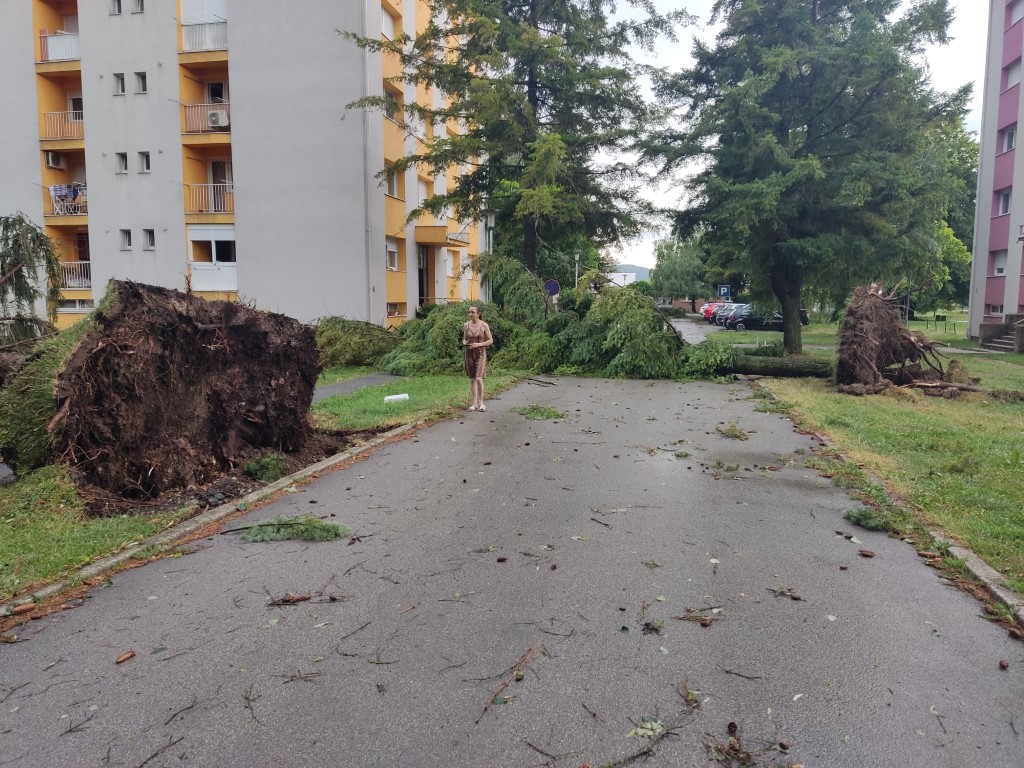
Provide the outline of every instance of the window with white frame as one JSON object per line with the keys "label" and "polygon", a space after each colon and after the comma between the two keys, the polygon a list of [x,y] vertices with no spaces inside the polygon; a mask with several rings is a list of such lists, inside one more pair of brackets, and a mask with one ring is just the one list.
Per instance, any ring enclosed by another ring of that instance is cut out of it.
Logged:
{"label": "window with white frame", "polygon": [[386,271],[399,271],[399,256],[397,243],[389,239],[386,243]]}
{"label": "window with white frame", "polygon": [[1009,25],[1012,25],[1024,18],[1024,0],[1015,0],[1015,1],[1009,10]]}
{"label": "window with white frame", "polygon": [[1014,124],[1004,129],[1001,133],[1001,146],[1002,152],[1007,152],[1015,149],[1016,143],[1017,124]]}
{"label": "window with white frame", "polygon": [[1021,75],[1021,59],[1017,59],[1016,61],[1004,68],[1005,80],[1004,90],[1008,89],[1020,83]]}
{"label": "window with white frame", "polygon": [[123,251],[132,249],[132,233],[130,229],[119,229],[120,239],[120,249]]}
{"label": "window with white frame", "polygon": [[388,10],[382,7],[382,36],[389,40],[393,40],[395,36],[395,19],[388,11]]}
{"label": "window with white frame", "polygon": [[1006,189],[997,192],[998,198],[998,215],[1006,215],[1010,213],[1012,198],[1012,189]]}
{"label": "window with white frame", "polygon": [[116,173],[121,174],[126,174],[128,171],[128,156],[126,152],[115,153],[116,165]]}
{"label": "window with white frame", "polygon": [[996,276],[1005,274],[1007,264],[1008,250],[992,251],[992,274]]}
{"label": "window with white frame", "polygon": [[400,117],[402,112],[401,103],[396,95],[389,91],[385,91],[384,96],[385,101],[384,110],[385,117],[395,122],[401,122]]}
{"label": "window with white frame", "polygon": [[139,161],[139,173],[149,173],[151,170],[151,156],[149,151],[143,151],[138,153]]}
{"label": "window with white frame", "polygon": [[148,92],[148,80],[146,72],[135,72],[135,93],[140,94],[144,94]]}
{"label": "window with white frame", "polygon": [[110,0],[110,15],[120,15],[122,12],[122,0]]}
{"label": "window with white frame", "polygon": [[455,278],[455,257],[451,251],[447,251],[444,257],[444,263],[446,276],[449,278]]}
{"label": "window with white frame", "polygon": [[113,91],[114,95],[124,95],[126,92],[125,77],[124,73],[113,73]]}
{"label": "window with white frame", "polygon": [[1004,314],[1004,305],[1000,304],[1000,305],[991,304],[993,305],[989,305],[989,315],[1000,315]]}
{"label": "window with white frame", "polygon": [[406,312],[404,303],[394,302],[387,302],[387,317],[398,317],[405,316]]}
{"label": "window with white frame", "polygon": [[397,172],[393,170],[389,170],[386,176],[385,183],[385,191],[388,196],[397,198],[400,197],[399,192],[399,180]]}
{"label": "window with white frame", "polygon": [[147,250],[150,251],[155,250],[155,229],[143,229],[143,250]]}
{"label": "window with white frame", "polygon": [[93,299],[61,299],[58,303],[58,312],[86,312],[90,311],[94,308],[95,304]]}
{"label": "window with white frame", "polygon": [[134,0],[133,13],[145,13],[145,0]]}

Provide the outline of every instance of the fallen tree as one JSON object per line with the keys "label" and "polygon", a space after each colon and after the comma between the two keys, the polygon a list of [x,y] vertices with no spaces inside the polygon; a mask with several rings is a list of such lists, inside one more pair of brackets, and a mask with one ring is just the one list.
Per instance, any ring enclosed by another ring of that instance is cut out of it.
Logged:
{"label": "fallen tree", "polygon": [[300,450],[309,433],[308,413],[320,365],[313,330],[286,316],[258,311],[241,303],[206,300],[173,290],[114,281],[101,307],[87,320],[45,342],[0,392],[0,455],[20,473],[57,460],[70,466],[81,485],[92,486],[125,499],[151,499],[168,491],[203,485],[236,468],[253,449]]}
{"label": "fallen tree", "polygon": [[870,287],[858,287],[850,301],[842,324],[836,369],[837,390],[842,393],[860,395],[879,393],[894,385],[919,388],[940,393],[945,397],[954,397],[961,391],[978,391],[961,366],[955,363],[944,369],[941,355],[933,344],[922,333],[910,331],[902,323],[894,295],[885,296]]}
{"label": "fallen tree", "polygon": [[829,378],[833,375],[834,365],[831,360],[800,357],[775,357],[748,355],[737,353],[733,359],[733,372],[737,374],[756,375],[775,377],[806,377]]}

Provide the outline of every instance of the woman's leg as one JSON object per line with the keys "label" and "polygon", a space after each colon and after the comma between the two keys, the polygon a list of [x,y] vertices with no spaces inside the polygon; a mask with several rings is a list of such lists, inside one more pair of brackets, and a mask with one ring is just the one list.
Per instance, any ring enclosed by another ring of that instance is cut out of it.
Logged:
{"label": "woman's leg", "polygon": [[473,408],[477,405],[476,394],[476,378],[470,378],[470,398],[469,407]]}
{"label": "woman's leg", "polygon": [[476,378],[475,380],[477,391],[477,403],[478,407],[483,407],[484,403],[484,383],[483,378]]}

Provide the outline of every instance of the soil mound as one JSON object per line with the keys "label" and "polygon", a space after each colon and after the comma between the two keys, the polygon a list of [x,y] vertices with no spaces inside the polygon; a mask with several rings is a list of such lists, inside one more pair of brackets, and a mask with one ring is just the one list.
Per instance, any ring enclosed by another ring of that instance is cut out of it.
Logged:
{"label": "soil mound", "polygon": [[[60,352],[64,360],[46,386],[52,387],[51,412],[37,409],[35,428],[47,431],[50,445],[31,463],[57,458],[75,469],[80,481],[123,499],[151,499],[168,492],[207,484],[234,470],[255,449],[295,452],[303,448],[311,429],[307,418],[320,365],[313,330],[288,317],[256,310],[243,304],[205,299],[169,289],[112,281],[104,305],[92,316],[71,347]],[[26,469],[25,451],[9,444],[0,446],[5,457],[17,463],[19,472]],[[17,376],[8,392],[19,389]],[[31,375],[31,365],[18,376]]]}
{"label": "soil mound", "polygon": [[893,385],[909,385],[920,382],[941,382],[947,380],[939,356],[933,344],[921,333],[909,331],[902,323],[895,303],[866,287],[858,287],[850,301],[841,330],[836,371],[838,391],[849,394],[860,395],[878,393]]}

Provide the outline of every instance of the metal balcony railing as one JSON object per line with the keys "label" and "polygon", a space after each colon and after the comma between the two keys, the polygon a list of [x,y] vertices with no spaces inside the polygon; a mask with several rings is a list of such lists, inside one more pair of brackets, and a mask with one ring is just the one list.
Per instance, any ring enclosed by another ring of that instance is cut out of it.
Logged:
{"label": "metal balcony railing", "polygon": [[185,200],[187,213],[234,213],[234,198],[233,183],[222,183],[220,184],[185,184],[186,190]]}
{"label": "metal balcony railing", "polygon": [[64,288],[69,289],[86,289],[91,288],[91,263],[88,261],[77,261],[75,262],[60,262],[60,270]]}
{"label": "metal balcony railing", "polygon": [[44,62],[55,61],[80,60],[80,53],[79,34],[71,33],[61,31],[49,33],[44,30],[40,32],[40,61]]}
{"label": "metal balcony railing", "polygon": [[189,52],[223,50],[227,50],[227,21],[221,21],[182,25],[182,52]]}
{"label": "metal balcony railing", "polygon": [[184,104],[185,114],[185,134],[196,134],[226,132],[230,132],[230,104],[225,103]]}
{"label": "metal balcony railing", "polygon": [[82,111],[67,111],[65,112],[50,112],[44,113],[43,139],[84,139],[84,115]]}
{"label": "metal balcony railing", "polygon": [[44,212],[45,216],[68,216],[83,215],[88,213],[87,195],[87,185],[78,183],[52,185],[46,188],[44,198],[45,205]]}

